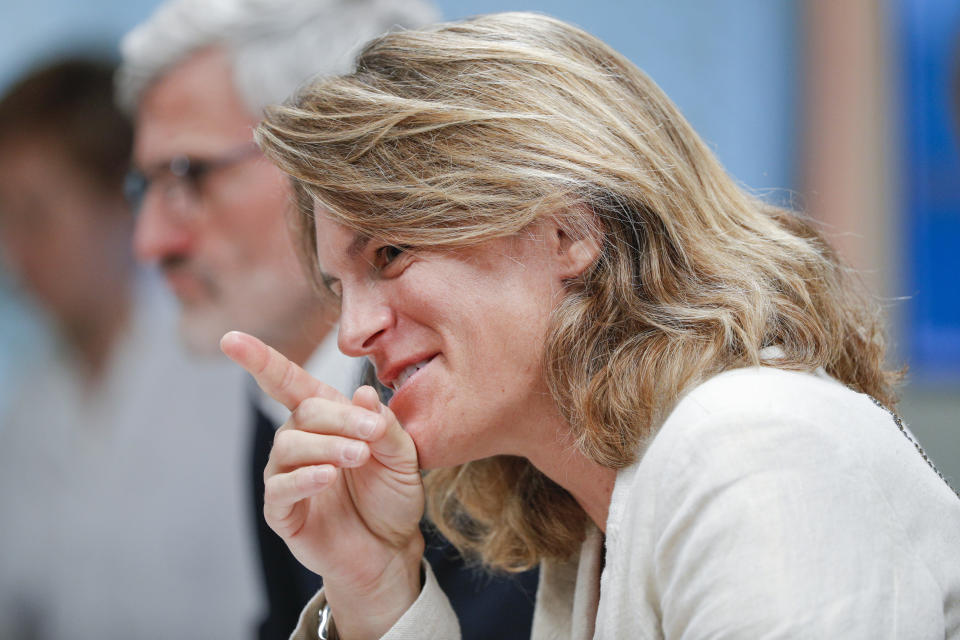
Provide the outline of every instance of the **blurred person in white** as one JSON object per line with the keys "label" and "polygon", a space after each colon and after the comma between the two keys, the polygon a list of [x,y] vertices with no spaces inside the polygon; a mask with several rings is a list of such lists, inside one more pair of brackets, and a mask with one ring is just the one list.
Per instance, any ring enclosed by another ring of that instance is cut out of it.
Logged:
{"label": "blurred person in white", "polygon": [[[180,329],[183,340],[196,354],[219,354],[219,340],[227,330],[239,328],[273,344],[289,358],[348,395],[359,383],[361,361],[342,356],[337,347],[333,312],[305,277],[288,229],[293,194],[286,176],[262,157],[251,138],[266,105],[280,101],[314,76],[347,71],[360,44],[389,29],[421,25],[438,17],[435,9],[425,2],[408,0],[285,0],[175,1],[166,3],[122,40],[118,101],[134,115],[133,167],[127,189],[138,211],[134,245],[139,260],[158,263],[180,304]],[[268,608],[259,627],[260,639],[287,638],[297,622],[299,611],[321,585],[321,579],[298,563],[263,520],[263,472],[276,429],[288,419],[289,411],[254,388],[247,404],[249,441],[248,484]],[[467,567],[451,546],[428,530],[428,558],[470,638],[527,638],[530,630],[536,572],[509,578],[485,576]],[[243,432],[239,419],[233,428]]]}
{"label": "blurred person in white", "polygon": [[243,452],[241,436],[222,422],[243,395],[242,379],[230,375],[225,363],[193,363],[177,342],[175,308],[155,276],[137,269],[130,250],[133,223],[121,190],[131,147],[131,124],[113,102],[114,66],[95,57],[72,56],[27,74],[0,99],[0,237],[4,259],[23,290],[46,312],[57,334],[54,354],[38,358],[19,374],[24,382],[3,418],[0,434],[0,632],[2,638],[72,638],[81,639],[171,637],[236,638],[249,629],[257,602],[256,577],[237,468]]}

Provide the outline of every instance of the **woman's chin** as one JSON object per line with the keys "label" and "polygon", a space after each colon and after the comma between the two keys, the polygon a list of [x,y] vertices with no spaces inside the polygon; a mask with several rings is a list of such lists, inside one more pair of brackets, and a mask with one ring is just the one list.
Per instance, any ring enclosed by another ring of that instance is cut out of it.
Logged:
{"label": "woman's chin", "polygon": [[468,457],[462,455],[444,434],[442,430],[438,431],[430,425],[419,421],[411,421],[409,428],[405,426],[417,449],[419,467],[423,470],[427,470],[451,467],[469,461]]}
{"label": "woman's chin", "polygon": [[448,465],[443,464],[442,446],[439,451],[435,440],[435,434],[431,433],[429,428],[424,429],[422,423],[415,421],[411,421],[408,425],[401,422],[407,432],[413,441],[417,451],[419,467],[423,470],[427,470],[441,468]]}

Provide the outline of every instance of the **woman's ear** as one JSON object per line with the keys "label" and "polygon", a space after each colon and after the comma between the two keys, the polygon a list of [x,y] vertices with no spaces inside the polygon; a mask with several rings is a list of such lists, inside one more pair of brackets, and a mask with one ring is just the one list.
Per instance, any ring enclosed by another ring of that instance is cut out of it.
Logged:
{"label": "woman's ear", "polygon": [[595,215],[591,212],[586,214],[572,225],[563,223],[557,216],[548,216],[545,221],[546,231],[551,243],[551,251],[558,277],[563,280],[574,278],[580,275],[595,262],[601,251],[600,232],[596,224]]}

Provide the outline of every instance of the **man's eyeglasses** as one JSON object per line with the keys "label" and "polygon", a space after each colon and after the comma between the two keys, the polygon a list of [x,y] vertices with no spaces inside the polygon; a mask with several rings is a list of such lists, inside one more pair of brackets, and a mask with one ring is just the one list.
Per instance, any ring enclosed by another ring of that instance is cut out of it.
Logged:
{"label": "man's eyeglasses", "polygon": [[252,141],[216,157],[210,158],[196,158],[185,155],[174,156],[167,165],[162,166],[147,173],[133,167],[128,171],[124,181],[124,193],[134,215],[139,212],[147,195],[151,188],[158,188],[168,208],[179,215],[181,222],[189,219],[191,213],[196,211],[201,198],[203,181],[213,173],[232,166],[260,153],[259,148]]}

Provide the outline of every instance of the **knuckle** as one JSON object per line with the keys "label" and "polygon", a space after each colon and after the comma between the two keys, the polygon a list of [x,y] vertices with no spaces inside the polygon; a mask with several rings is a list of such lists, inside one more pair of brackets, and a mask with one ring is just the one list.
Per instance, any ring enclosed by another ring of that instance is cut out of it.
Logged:
{"label": "knuckle", "polygon": [[343,411],[339,414],[338,425],[341,430],[341,433],[351,433],[362,420],[364,415],[361,411],[351,408],[352,409]]}
{"label": "knuckle", "polygon": [[287,460],[293,455],[296,449],[296,432],[289,430],[278,431],[274,438],[272,452],[272,456],[279,460]]}
{"label": "knuckle", "polygon": [[291,415],[295,425],[301,426],[308,424],[317,418],[320,414],[322,410],[322,399],[315,397],[310,397],[302,401],[294,410]]}
{"label": "knuckle", "polygon": [[266,511],[269,504],[276,501],[279,497],[278,495],[279,487],[278,489],[279,480],[276,476],[266,479],[264,487],[264,510]]}
{"label": "knuckle", "polygon": [[264,376],[271,362],[269,351],[264,352],[259,349],[257,349],[253,358],[251,361],[251,373],[258,377]]}
{"label": "knuckle", "polygon": [[281,392],[285,392],[291,388],[296,377],[296,367],[288,360],[284,362],[282,371],[280,372],[279,381],[277,387]]}
{"label": "knuckle", "polygon": [[310,470],[306,468],[301,468],[294,472],[291,477],[294,489],[298,494],[304,492],[305,492],[311,488]]}

